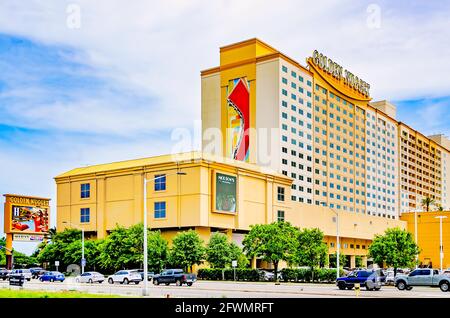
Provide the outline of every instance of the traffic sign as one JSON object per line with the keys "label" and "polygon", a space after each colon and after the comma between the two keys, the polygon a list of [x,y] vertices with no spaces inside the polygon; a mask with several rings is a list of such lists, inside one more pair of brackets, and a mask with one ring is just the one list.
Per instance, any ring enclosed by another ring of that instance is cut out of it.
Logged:
{"label": "traffic sign", "polygon": [[86,259],[83,258],[81,261],[82,267],[86,266]]}
{"label": "traffic sign", "polygon": [[55,266],[59,266],[60,264],[60,262],[59,261],[55,261]]}
{"label": "traffic sign", "polygon": [[232,267],[237,267],[237,260],[233,260],[232,263]]}

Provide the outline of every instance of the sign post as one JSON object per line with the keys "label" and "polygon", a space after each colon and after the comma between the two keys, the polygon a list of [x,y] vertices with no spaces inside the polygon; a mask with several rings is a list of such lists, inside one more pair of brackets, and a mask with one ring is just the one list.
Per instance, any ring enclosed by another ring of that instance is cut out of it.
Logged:
{"label": "sign post", "polygon": [[233,260],[232,263],[233,270],[234,274],[234,281],[236,281],[236,275],[235,271],[237,266],[237,260]]}
{"label": "sign post", "polygon": [[55,261],[56,271],[58,271],[58,266],[59,268],[60,262],[59,261]]}

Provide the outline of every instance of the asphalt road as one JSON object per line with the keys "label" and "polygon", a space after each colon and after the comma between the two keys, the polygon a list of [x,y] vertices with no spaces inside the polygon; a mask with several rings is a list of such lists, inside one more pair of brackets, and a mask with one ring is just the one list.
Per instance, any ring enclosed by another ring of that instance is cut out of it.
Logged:
{"label": "asphalt road", "polygon": [[[191,287],[185,286],[178,287],[174,285],[166,286],[154,286],[150,281],[148,287],[149,297],[164,298],[274,298],[328,298],[357,297],[355,290],[339,290],[335,285],[329,284],[305,284],[283,283],[276,285],[272,283],[228,282],[198,281]],[[134,297],[141,296],[143,291],[143,284],[135,285],[136,284],[125,285],[117,284],[111,285],[105,282],[101,284],[85,284],[75,283],[72,278],[68,278],[65,282],[61,283],[57,282],[40,282],[36,280],[29,282],[25,282],[24,289],[35,290],[47,290],[51,291],[74,290],[91,293],[97,293],[109,295],[113,294],[118,295]],[[362,287],[358,297],[381,298],[432,298],[441,297],[450,298],[450,292],[445,293],[441,292],[439,288],[423,287],[415,287],[410,291],[400,291],[396,288],[392,286],[383,286],[380,291],[367,291]],[[8,281],[0,281],[0,288],[10,288]]]}

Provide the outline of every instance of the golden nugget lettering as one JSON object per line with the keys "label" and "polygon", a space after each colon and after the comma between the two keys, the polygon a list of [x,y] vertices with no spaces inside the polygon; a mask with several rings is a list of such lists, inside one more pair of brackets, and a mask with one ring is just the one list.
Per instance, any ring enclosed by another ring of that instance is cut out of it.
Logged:
{"label": "golden nugget lettering", "polygon": [[330,58],[329,58],[316,50],[313,53],[312,60],[315,65],[335,78],[343,82],[347,85],[353,89],[366,96],[370,97],[370,85],[366,82],[348,70],[344,70],[342,66],[335,62]]}

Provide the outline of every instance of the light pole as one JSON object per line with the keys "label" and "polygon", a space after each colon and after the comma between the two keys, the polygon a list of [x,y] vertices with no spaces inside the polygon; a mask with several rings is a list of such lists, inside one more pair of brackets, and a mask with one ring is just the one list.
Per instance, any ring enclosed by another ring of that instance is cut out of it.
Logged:
{"label": "light pole", "polygon": [[337,260],[336,258],[337,280],[340,276],[340,244],[339,225],[339,213],[335,211],[336,210],[330,208],[330,210],[334,212],[336,215],[336,242]]}
{"label": "light pole", "polygon": [[442,220],[445,218],[447,218],[447,216],[436,216],[435,218],[441,219],[440,220],[440,270],[442,273],[443,269],[443,256],[444,258],[443,245],[442,228]]}
{"label": "light pole", "polygon": [[[82,251],[81,268],[81,274],[85,273],[84,272],[85,263],[84,252],[84,229],[85,228],[81,227],[82,239]],[[66,224],[70,224],[68,225],[73,226],[73,224],[69,221],[64,221],[61,223]]]}
{"label": "light pole", "polygon": [[148,244],[147,239],[148,241],[147,224],[147,183],[162,178],[164,178],[170,175],[186,175],[186,173],[178,171],[170,174],[166,174],[150,179],[145,178],[144,174],[144,183],[143,208],[144,214],[143,218],[144,236],[143,248],[144,250],[144,264],[143,268],[144,272],[143,283],[143,296],[147,296],[148,294],[148,252],[147,248]]}

